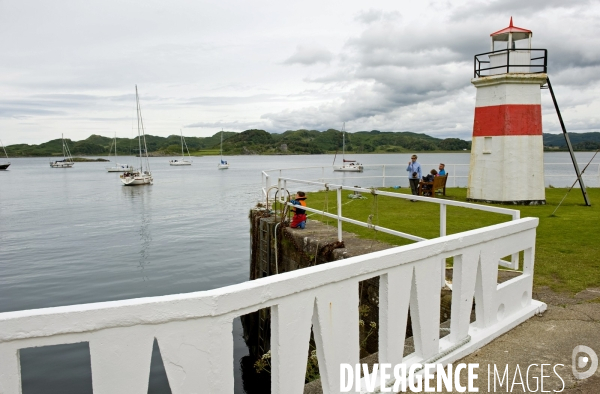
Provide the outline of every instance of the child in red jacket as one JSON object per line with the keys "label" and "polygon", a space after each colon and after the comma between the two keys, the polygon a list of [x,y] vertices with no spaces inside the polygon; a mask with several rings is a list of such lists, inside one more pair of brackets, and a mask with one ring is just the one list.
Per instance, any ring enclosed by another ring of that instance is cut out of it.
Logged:
{"label": "child in red jacket", "polygon": [[[306,224],[307,217],[305,213],[306,211],[300,208],[292,207],[291,209],[294,215],[290,224],[290,228],[297,228],[304,229]],[[306,207],[306,197],[304,192],[298,191],[295,197],[295,199],[290,201],[293,205],[302,206]]]}

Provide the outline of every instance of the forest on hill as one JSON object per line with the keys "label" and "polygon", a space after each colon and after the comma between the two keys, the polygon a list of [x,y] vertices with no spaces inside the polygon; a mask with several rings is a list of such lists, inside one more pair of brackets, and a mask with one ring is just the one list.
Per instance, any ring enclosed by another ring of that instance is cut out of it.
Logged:
{"label": "forest on hill", "polygon": [[[229,155],[252,154],[316,154],[331,153],[342,150],[342,131],[331,129],[322,132],[315,130],[298,130],[281,133],[269,133],[263,130],[251,129],[239,133],[227,131],[223,132],[223,153]],[[455,138],[440,139],[423,134],[408,132],[382,132],[374,130],[368,132],[364,131],[346,134],[346,151],[360,153],[384,153],[438,151],[461,151],[470,149],[470,142]],[[66,140],[73,155],[101,155],[105,156],[114,151],[112,138],[92,134],[88,139],[78,141]],[[37,145],[18,144],[6,146],[6,150],[11,157],[62,156],[62,140],[56,139]],[[181,140],[179,134],[165,137],[145,135],[149,154],[157,156],[181,155]],[[220,148],[221,132],[209,137],[198,137],[184,136],[188,148],[193,155],[217,154]],[[138,155],[138,138],[117,138],[117,151],[119,155]]]}
{"label": "forest on hill", "polygon": [[[342,132],[333,128],[325,131],[311,130],[292,130],[281,133],[269,133],[263,130],[251,129],[240,133],[228,131],[223,132],[223,153],[229,155],[254,154],[316,154],[333,153],[342,149]],[[439,139],[425,134],[409,132],[385,132],[374,130],[346,133],[346,151],[353,153],[393,153],[447,151],[470,151],[471,142],[456,138]],[[86,156],[107,156],[113,147],[113,138],[96,135],[92,135],[86,139],[78,141],[66,140],[73,155]],[[59,138],[38,145],[18,144],[6,146],[9,157],[27,157],[58,156],[62,155],[62,143]],[[179,134],[166,137],[147,135],[146,140],[149,154],[156,156],[175,156],[181,154],[181,142]],[[219,132],[210,137],[185,137],[185,141],[192,155],[218,154],[222,134]],[[589,133],[568,133],[575,150],[595,150],[600,148],[600,132]],[[117,138],[117,151],[119,155],[138,155],[138,138]],[[545,151],[566,150],[565,137],[561,134],[543,134]]]}
{"label": "forest on hill", "polygon": [[[575,151],[594,151],[600,148],[600,132],[589,132],[585,133],[568,133],[570,141]],[[556,150],[561,150],[566,151],[567,149],[566,141],[563,134],[548,134],[544,133],[543,136],[545,150],[549,151]]]}

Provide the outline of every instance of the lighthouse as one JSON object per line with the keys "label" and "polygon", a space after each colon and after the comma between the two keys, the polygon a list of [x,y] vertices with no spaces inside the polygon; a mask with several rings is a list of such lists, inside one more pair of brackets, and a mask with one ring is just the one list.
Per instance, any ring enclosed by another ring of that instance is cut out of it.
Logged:
{"label": "lighthouse", "polygon": [[543,49],[531,49],[532,31],[514,26],[511,18],[509,26],[491,34],[491,51],[474,56],[474,77],[471,81],[476,89],[476,102],[473,129],[467,196],[468,200],[495,203],[529,205],[545,204],[542,122],[541,113],[541,87],[547,83],[547,51]]}

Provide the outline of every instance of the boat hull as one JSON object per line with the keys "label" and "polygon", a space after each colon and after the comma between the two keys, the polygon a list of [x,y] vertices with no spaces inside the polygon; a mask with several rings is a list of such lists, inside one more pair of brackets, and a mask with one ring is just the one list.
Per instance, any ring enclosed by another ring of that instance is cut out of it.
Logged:
{"label": "boat hull", "polygon": [[11,163],[7,163],[3,164],[0,164],[0,170],[5,170],[9,167]]}
{"label": "boat hull", "polygon": [[344,165],[340,166],[335,166],[333,167],[334,171],[343,172],[363,172],[363,166],[361,165]]}
{"label": "boat hull", "polygon": [[227,169],[229,168],[229,164],[218,164],[218,169],[223,170],[223,169]]}
{"label": "boat hull", "polygon": [[153,184],[153,177],[149,174],[136,174],[128,175],[122,174],[120,178],[124,186],[130,186],[149,185]]}
{"label": "boat hull", "polygon": [[74,164],[73,162],[50,162],[50,167],[53,168],[72,168]]}
{"label": "boat hull", "polygon": [[191,161],[187,161],[183,160],[181,161],[169,161],[169,164],[172,166],[185,166],[192,165],[192,163]]}
{"label": "boat hull", "polygon": [[118,166],[116,167],[108,167],[106,168],[107,172],[129,172],[133,171],[133,167]]}

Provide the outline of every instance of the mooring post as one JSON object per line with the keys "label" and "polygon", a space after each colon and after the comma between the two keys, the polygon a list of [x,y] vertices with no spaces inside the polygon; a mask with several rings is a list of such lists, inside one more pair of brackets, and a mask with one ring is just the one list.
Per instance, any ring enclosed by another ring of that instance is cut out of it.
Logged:
{"label": "mooring post", "polygon": [[382,187],[385,187],[385,179],[386,181],[385,172],[385,165],[383,165],[383,180]]}
{"label": "mooring post", "polygon": [[342,242],[342,219],[341,221],[342,213],[342,188],[338,186],[337,193],[337,211],[338,231],[338,242]]}

